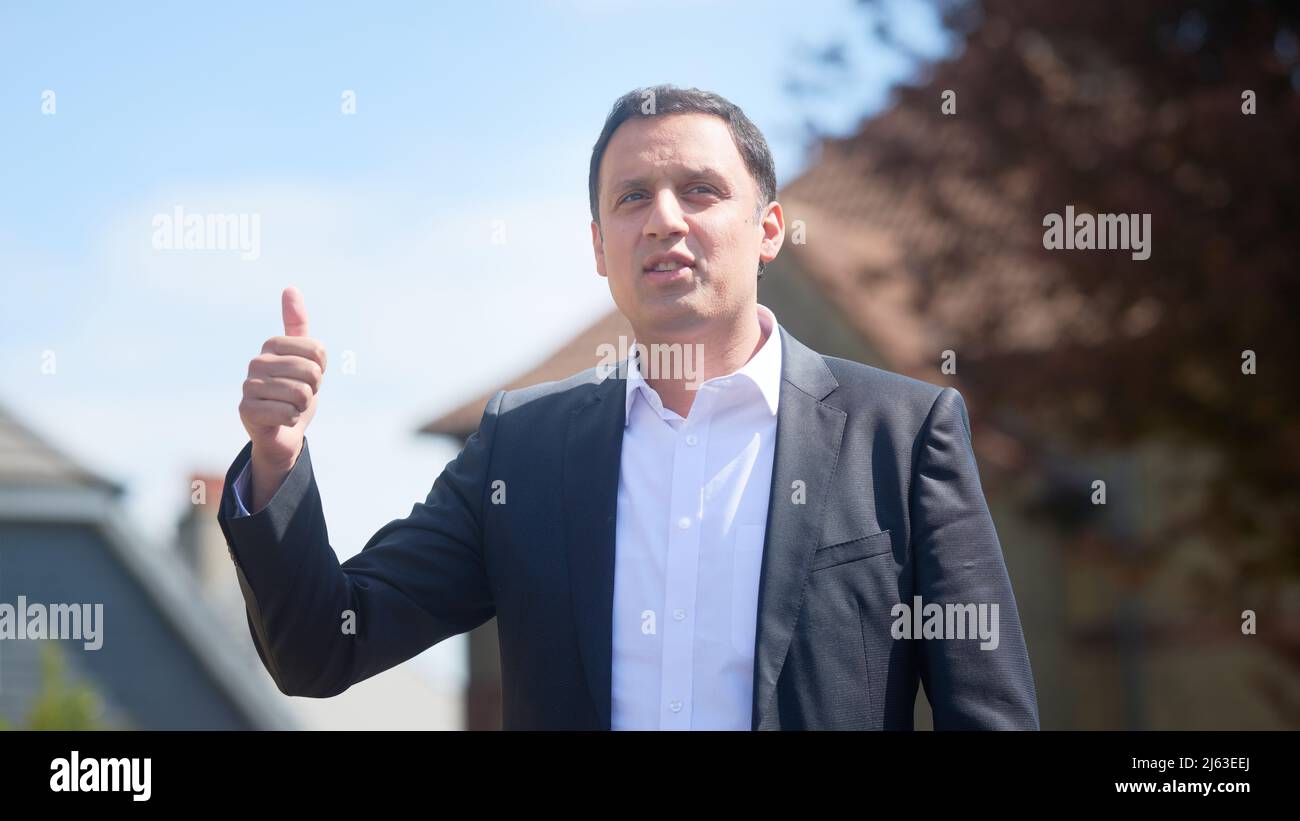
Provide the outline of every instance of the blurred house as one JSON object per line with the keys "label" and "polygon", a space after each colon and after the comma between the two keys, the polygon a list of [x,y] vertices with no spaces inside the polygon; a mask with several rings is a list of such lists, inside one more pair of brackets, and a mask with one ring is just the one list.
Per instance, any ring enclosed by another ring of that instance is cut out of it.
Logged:
{"label": "blurred house", "polygon": [[28,605],[102,604],[99,649],[88,649],[82,640],[0,639],[0,715],[10,727],[23,727],[47,682],[42,681],[41,650],[55,643],[61,648],[69,686],[90,689],[101,707],[97,722],[111,729],[287,729],[297,724],[277,700],[278,691],[251,676],[234,641],[217,624],[188,570],[171,553],[151,548],[126,525],[120,507],[121,487],[83,469],[0,408],[0,602],[16,608],[22,596]]}
{"label": "blurred house", "polygon": [[[1216,618],[1188,616],[1175,580],[1149,587],[1119,587],[1106,559],[1130,536],[1170,515],[1194,496],[1173,497],[1161,490],[1168,479],[1195,475],[1197,455],[1156,445],[1115,452],[1070,450],[1049,431],[1034,431],[1015,418],[992,418],[968,398],[974,444],[983,484],[1015,591],[1038,690],[1041,724],[1044,729],[1268,728],[1300,726],[1300,686],[1293,671],[1259,644],[1242,643],[1232,602]],[[960,376],[941,373],[947,327],[994,317],[999,330],[1027,345],[1052,345],[1056,327],[1081,318],[1077,300],[1043,291],[1041,261],[1016,256],[1006,238],[1025,228],[1009,198],[1023,181],[1007,180],[993,186],[966,173],[974,143],[959,124],[935,124],[935,114],[896,106],[868,120],[848,138],[822,140],[808,169],[779,192],[787,227],[786,244],[759,284],[759,301],[771,308],[788,331],[815,350],[962,390]],[[519,377],[497,387],[511,389],[567,376],[597,364],[599,346],[633,334],[617,310],[605,314]],[[467,723],[472,727],[500,726],[499,652],[494,619],[472,633]],[[915,262],[925,255],[959,248],[971,274],[969,288],[953,289],[922,314],[916,306]],[[464,440],[475,431],[494,387],[426,424],[420,431]],[[929,174],[892,175],[879,145],[905,146],[926,159]],[[1112,491],[1103,509],[1090,503],[1091,480],[1104,476]],[[923,690],[917,691],[917,728],[932,727]],[[1099,547],[1098,532],[1112,537]]]}
{"label": "blurred house", "polygon": [[99,704],[98,724],[107,728],[155,729],[461,729],[464,701],[459,690],[439,685],[411,664],[397,667],[331,699],[289,698],[280,693],[263,667],[250,637],[242,596],[215,516],[223,486],[221,475],[195,474],[174,545],[144,539],[130,529],[121,509],[122,487],[89,472],[0,408],[0,603],[16,607],[21,595],[28,604],[102,604],[102,647],[92,650],[76,640],[0,639],[0,718],[10,727],[23,727],[44,689],[41,647],[60,645],[67,687],[90,689]]}

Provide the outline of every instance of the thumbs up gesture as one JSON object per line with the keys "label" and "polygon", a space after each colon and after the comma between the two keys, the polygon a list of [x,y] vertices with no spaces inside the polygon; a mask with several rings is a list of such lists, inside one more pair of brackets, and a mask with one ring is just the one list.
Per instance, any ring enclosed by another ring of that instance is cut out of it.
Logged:
{"label": "thumbs up gesture", "polygon": [[303,294],[296,288],[288,287],[282,293],[282,310],[284,335],[271,337],[263,344],[261,353],[250,361],[239,409],[240,417],[252,443],[252,474],[254,511],[260,510],[270,498],[294,464],[301,450],[306,428],[315,414],[316,398],[326,366],[324,345],[308,336],[308,321]]}

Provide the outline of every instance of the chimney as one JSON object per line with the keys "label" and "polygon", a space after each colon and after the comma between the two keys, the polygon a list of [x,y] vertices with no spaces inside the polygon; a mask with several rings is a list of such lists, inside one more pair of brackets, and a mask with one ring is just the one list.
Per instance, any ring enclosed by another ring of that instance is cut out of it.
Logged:
{"label": "chimney", "polygon": [[237,586],[226,544],[216,518],[224,486],[224,475],[195,471],[189,476],[187,505],[178,523],[177,550],[205,593],[210,596],[216,593],[225,594],[232,585]]}

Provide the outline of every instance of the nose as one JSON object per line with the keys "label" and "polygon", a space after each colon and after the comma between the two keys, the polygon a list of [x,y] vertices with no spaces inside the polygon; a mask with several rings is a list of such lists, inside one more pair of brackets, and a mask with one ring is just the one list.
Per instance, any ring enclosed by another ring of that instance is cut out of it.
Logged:
{"label": "nose", "polygon": [[667,237],[684,235],[688,229],[678,200],[670,188],[657,192],[648,214],[644,230],[645,236],[657,239]]}

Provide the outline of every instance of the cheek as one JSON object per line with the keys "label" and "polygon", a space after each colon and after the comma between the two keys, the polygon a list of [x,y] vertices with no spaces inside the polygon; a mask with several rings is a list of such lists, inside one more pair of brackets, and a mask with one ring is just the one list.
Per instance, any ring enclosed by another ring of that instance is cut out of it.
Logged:
{"label": "cheek", "polygon": [[735,214],[719,215],[719,219],[700,223],[698,235],[699,241],[710,250],[710,255],[722,258],[729,258],[744,252],[747,244],[753,235],[754,225]]}
{"label": "cheek", "polygon": [[616,274],[626,274],[632,263],[633,253],[635,246],[635,235],[630,233],[625,229],[616,229],[606,232],[604,244],[604,249],[607,266]]}
{"label": "cheek", "polygon": [[728,270],[735,266],[746,253],[747,234],[742,227],[729,223],[699,232],[699,240],[700,252],[710,260],[715,270]]}

